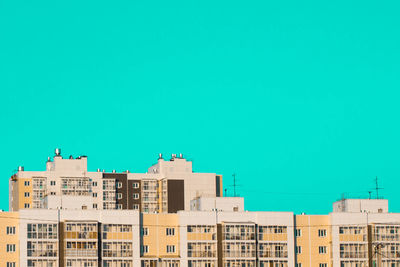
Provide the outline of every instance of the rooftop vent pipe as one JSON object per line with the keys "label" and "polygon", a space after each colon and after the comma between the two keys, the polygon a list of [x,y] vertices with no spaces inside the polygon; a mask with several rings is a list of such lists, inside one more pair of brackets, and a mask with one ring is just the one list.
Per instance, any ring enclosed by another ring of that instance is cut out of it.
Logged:
{"label": "rooftop vent pipe", "polygon": [[55,151],[55,155],[57,156],[61,156],[61,149],[60,148],[56,148]]}
{"label": "rooftop vent pipe", "polygon": [[18,166],[18,171],[22,171],[20,172],[24,171],[24,167],[22,166]]}

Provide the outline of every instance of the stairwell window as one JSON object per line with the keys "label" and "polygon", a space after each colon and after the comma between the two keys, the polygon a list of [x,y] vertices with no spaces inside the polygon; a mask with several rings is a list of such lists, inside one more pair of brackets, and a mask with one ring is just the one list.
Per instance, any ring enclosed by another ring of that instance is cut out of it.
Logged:
{"label": "stairwell window", "polygon": [[326,254],[327,252],[326,253],[327,249],[326,246],[319,246],[319,254]]}
{"label": "stairwell window", "polygon": [[15,252],[16,250],[16,245],[14,244],[7,244],[6,249],[7,252]]}
{"label": "stairwell window", "polygon": [[167,249],[166,247],[167,253],[175,253],[175,245],[167,245]]}
{"label": "stairwell window", "polygon": [[174,236],[175,234],[175,228],[166,228],[166,235],[169,236]]}
{"label": "stairwell window", "polygon": [[7,262],[7,267],[15,267],[16,265],[16,263],[14,262]]}
{"label": "stairwell window", "polygon": [[295,249],[295,253],[297,254],[301,254],[301,246],[296,246]]}
{"label": "stairwell window", "polygon": [[295,237],[297,237],[301,236],[301,229],[295,229]]}
{"label": "stairwell window", "polygon": [[15,227],[7,226],[6,231],[7,235],[15,235],[16,228]]}
{"label": "stairwell window", "polygon": [[327,267],[327,263],[321,263],[320,262],[319,267]]}
{"label": "stairwell window", "polygon": [[319,229],[318,232],[318,236],[321,237],[326,237],[327,232],[326,229]]}
{"label": "stairwell window", "polygon": [[24,197],[29,197],[30,195],[30,193],[28,192],[24,192]]}

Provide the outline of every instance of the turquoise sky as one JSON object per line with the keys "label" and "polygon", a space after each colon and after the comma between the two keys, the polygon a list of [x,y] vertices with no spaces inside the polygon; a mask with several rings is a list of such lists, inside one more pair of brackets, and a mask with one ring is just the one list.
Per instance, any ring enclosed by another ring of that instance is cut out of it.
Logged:
{"label": "turquoise sky", "polygon": [[186,1],[0,1],[0,144],[1,208],[8,209],[8,180],[19,164],[27,170],[44,170],[47,156],[52,156],[55,147],[61,147],[64,155],[88,155],[89,169],[124,170],[143,172],[156,161],[158,153],[182,153],[194,162],[195,171],[223,173],[228,195],[232,194],[232,174],[237,173],[240,195],[246,197],[246,208],[250,210],[264,210],[324,213],[331,211],[331,204],[345,192],[354,197],[367,197],[374,185],[374,177],[378,176],[392,211],[400,212],[400,128],[399,124],[400,76],[400,38],[399,1],[289,1]]}

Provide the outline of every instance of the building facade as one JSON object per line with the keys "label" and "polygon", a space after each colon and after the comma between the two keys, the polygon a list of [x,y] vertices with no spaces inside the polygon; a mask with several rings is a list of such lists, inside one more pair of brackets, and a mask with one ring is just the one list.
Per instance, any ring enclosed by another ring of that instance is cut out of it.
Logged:
{"label": "building facade", "polygon": [[148,169],[148,173],[87,172],[87,157],[63,159],[57,149],[56,157],[47,161],[46,171],[40,172],[25,171],[22,167],[10,179],[10,212],[0,212],[0,266],[43,267],[67,266],[90,267],[244,267],[400,267],[400,213],[389,213],[388,201],[380,199],[343,199],[334,203],[332,213],[325,215],[295,215],[290,212],[245,212],[243,198],[230,198],[222,196],[222,176],[211,173],[193,173],[192,164],[181,156],[173,155],[168,162],[160,156],[157,163]]}

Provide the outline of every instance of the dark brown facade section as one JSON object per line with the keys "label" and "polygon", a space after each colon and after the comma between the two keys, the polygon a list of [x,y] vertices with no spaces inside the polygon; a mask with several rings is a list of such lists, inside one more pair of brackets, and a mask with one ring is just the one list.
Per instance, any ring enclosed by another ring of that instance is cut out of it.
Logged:
{"label": "dark brown facade section", "polygon": [[[111,179],[115,179],[116,187],[116,203],[118,208],[118,204],[122,204],[122,209],[128,209],[128,191],[127,178],[127,174],[125,173],[103,173],[103,178]],[[122,194],[122,198],[118,198],[118,194]]]}
{"label": "dark brown facade section", "polygon": [[[139,210],[141,213],[141,181],[139,180],[128,180],[128,209],[133,209],[133,208],[135,204],[139,205]],[[134,198],[135,193],[139,195],[139,198],[137,199]],[[136,188],[135,188],[134,184],[138,184],[140,186]]]}
{"label": "dark brown facade section", "polygon": [[63,222],[59,222],[58,225],[58,234],[59,242],[58,247],[59,245],[59,267],[63,267],[65,266],[64,263],[64,224]]}
{"label": "dark brown facade section", "polygon": [[184,180],[168,180],[167,184],[168,192],[168,213],[175,213],[180,210],[184,210]]}
{"label": "dark brown facade section", "polygon": [[217,266],[219,267],[223,267],[223,253],[222,238],[223,240],[222,226],[221,224],[217,224],[217,255],[218,259]]}
{"label": "dark brown facade section", "polygon": [[222,176],[220,175],[216,175],[216,197],[222,197]]}

